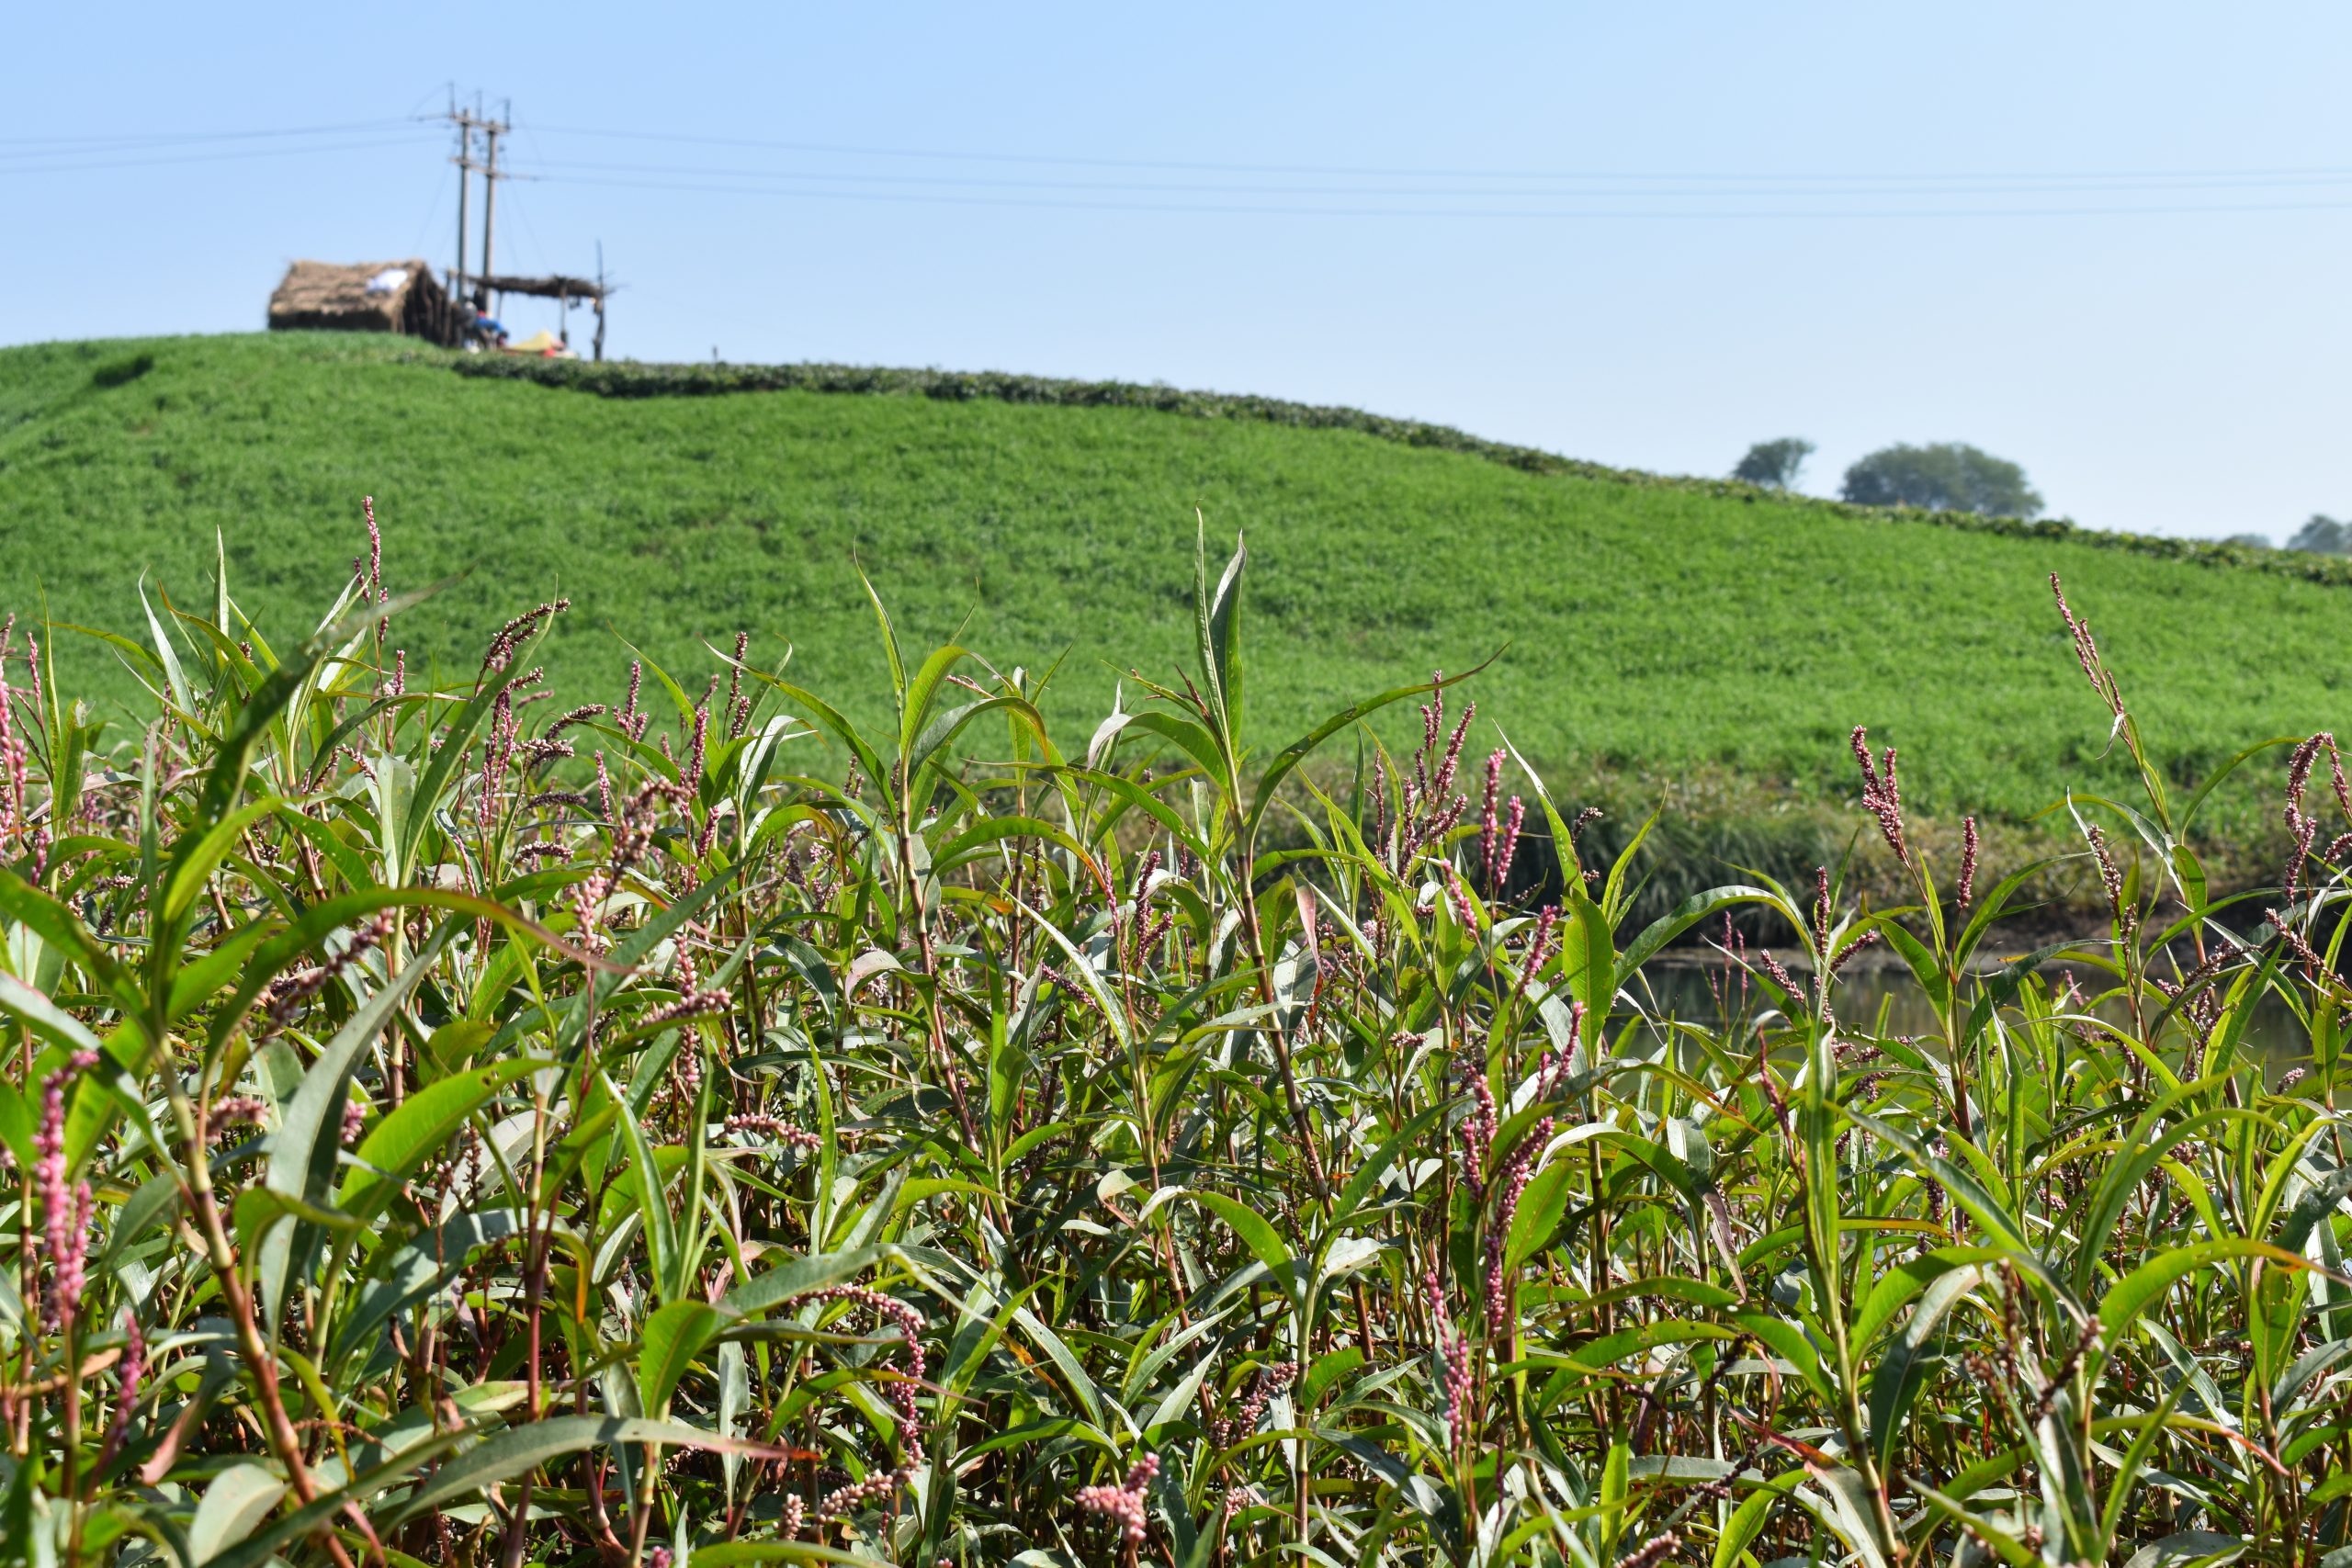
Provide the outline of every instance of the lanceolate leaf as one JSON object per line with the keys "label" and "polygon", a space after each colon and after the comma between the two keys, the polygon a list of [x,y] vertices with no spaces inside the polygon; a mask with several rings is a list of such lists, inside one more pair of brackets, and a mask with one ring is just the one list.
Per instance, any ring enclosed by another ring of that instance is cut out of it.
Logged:
{"label": "lanceolate leaf", "polygon": [[[322,1049],[282,1113],[265,1180],[270,1190],[322,1208],[329,1206],[341,1147],[340,1135],[347,1090],[357,1056],[393,1019],[457,932],[457,923],[446,922],[390,981],[374,993]],[[312,1245],[302,1226],[279,1225],[267,1234],[262,1258],[262,1295],[267,1319],[275,1325],[292,1269],[308,1265]]]}

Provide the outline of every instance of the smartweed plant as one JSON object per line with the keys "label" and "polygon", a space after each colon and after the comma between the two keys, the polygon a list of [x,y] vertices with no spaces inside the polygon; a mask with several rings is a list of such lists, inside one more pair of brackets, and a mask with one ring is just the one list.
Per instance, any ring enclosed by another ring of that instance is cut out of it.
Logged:
{"label": "smartweed plant", "polygon": [[[864,731],[740,637],[696,690],[640,661],[616,703],[554,696],[534,658],[563,603],[527,608],[453,682],[410,670],[373,513],[350,583],[311,636],[279,649],[236,608],[223,564],[208,608],[151,605],[142,639],[103,634],[152,694],[144,727],[114,730],[57,690],[54,626],[0,635],[0,1141],[11,1168],[0,1305],[0,1555],[21,1563],[303,1563],[1489,1564],[2343,1562],[2352,1537],[2352,1294],[2341,1257],[2352,1178],[2336,1107],[2352,789],[2328,736],[2266,740],[2230,765],[2285,763],[2292,858],[2270,890],[2210,898],[2192,829],[2213,780],[2185,795],[2141,733],[2086,623],[2058,595],[2101,723],[2137,764],[2144,798],[2067,800],[2109,906],[2107,931],[2018,954],[1996,937],[2039,868],[1936,864],[1906,831],[1898,755],[1853,730],[1860,808],[1909,896],[1889,908],[1848,897],[1851,863],[1798,888],[1745,873],[1637,923],[1642,831],[1607,865],[1579,862],[1582,814],[1556,802],[1456,677],[1381,693],[1293,739],[1249,725],[1242,551],[1214,575],[1203,542],[1190,667],[1148,674],[1075,746],[1046,722],[1043,680],[955,647],[910,650],[875,600],[893,722]],[[1841,1003],[1840,973],[1873,944],[1909,969],[1937,1027],[1906,1038]],[[1648,1000],[1663,949],[1726,932],[1711,1017],[1677,1016]],[[1391,755],[1361,720],[1418,704],[1419,744]],[[2254,1049],[2257,1005],[2292,1021]]]}

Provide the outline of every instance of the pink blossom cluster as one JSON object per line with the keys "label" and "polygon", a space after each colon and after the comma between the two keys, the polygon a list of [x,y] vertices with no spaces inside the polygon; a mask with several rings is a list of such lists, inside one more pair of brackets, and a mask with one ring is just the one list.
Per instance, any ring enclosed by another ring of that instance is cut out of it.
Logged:
{"label": "pink blossom cluster", "polygon": [[727,712],[729,716],[729,735],[730,739],[739,738],[747,732],[753,704],[750,698],[741,694],[741,677],[748,653],[750,633],[738,631],[730,670]]}
{"label": "pink blossom cluster", "polygon": [[67,1086],[97,1061],[96,1052],[77,1051],[44,1079],[41,1117],[34,1142],[36,1156],[34,1184],[43,1210],[47,1250],[54,1271],[45,1315],[49,1327],[70,1332],[86,1284],[87,1254],[94,1201],[92,1190],[86,1180],[68,1184],[64,1140],[64,1095]]}
{"label": "pink blossom cluster", "polygon": [[574,886],[575,940],[594,952],[601,952],[603,943],[597,933],[605,901],[650,850],[657,823],[657,805],[663,797],[675,799],[684,795],[680,785],[658,778],[648,780],[632,798],[619,803],[616,811],[608,772],[600,752],[596,760],[599,790],[612,834],[611,863]]}
{"label": "pink blossom cluster", "polygon": [[1475,935],[1479,929],[1474,901],[1464,880],[1450,862],[1441,862],[1440,866],[1442,883],[1447,893],[1463,931]]}
{"label": "pink blossom cluster", "polygon": [[[11,614],[0,626],[0,843],[20,847],[28,852],[37,877],[45,861],[51,836],[48,822],[33,820],[29,794],[28,748],[14,712],[20,696],[6,677],[6,663],[12,649],[15,616]],[[28,637],[28,660],[32,673],[27,710],[38,720],[41,709],[39,641]]]}
{"label": "pink blossom cluster", "polygon": [[1647,1540],[1620,1562],[1617,1568],[1653,1568],[1679,1549],[1682,1544],[1679,1536],[1670,1530]]}
{"label": "pink blossom cluster", "polygon": [[1300,1368],[1294,1361],[1262,1366],[1253,1379],[1249,1392],[1229,1416],[1217,1418],[1212,1425],[1212,1438],[1216,1447],[1226,1448],[1252,1435],[1274,1391],[1288,1386],[1295,1378]]}
{"label": "pink blossom cluster", "polygon": [[641,691],[643,667],[641,661],[632,661],[624,705],[616,716],[617,727],[632,740],[640,740],[650,718],[650,714],[640,712],[638,705]]}
{"label": "pink blossom cluster", "polygon": [[509,621],[492,638],[486,650],[482,665],[484,671],[503,671],[511,664],[521,642],[541,623],[570,609],[568,597],[543,604]]}
{"label": "pink blossom cluster", "polygon": [[1484,1283],[1485,1308],[1489,1336],[1504,1342],[1513,1318],[1513,1305],[1506,1267],[1506,1244],[1518,1207],[1534,1171],[1534,1164],[1549,1143],[1556,1121],[1547,1113],[1519,1140],[1497,1173],[1494,1210],[1486,1231]]}
{"label": "pink blossom cluster", "polygon": [[221,1141],[239,1126],[257,1125],[263,1122],[269,1110],[269,1102],[256,1096],[241,1095],[225,1097],[212,1103],[208,1119],[209,1139],[214,1142]]}
{"label": "pink blossom cluster", "polygon": [[648,1012],[639,1021],[642,1026],[650,1027],[690,1018],[725,1012],[731,1005],[730,994],[724,988],[685,990],[677,998]]}
{"label": "pink blossom cluster", "polygon": [[1863,776],[1862,806],[1876,818],[1883,837],[1902,864],[1907,868],[1912,864],[1906,840],[1896,767],[1896,749],[1890,746],[1883,751],[1883,773],[1872,762],[1865,727],[1856,725],[1849,739]]}
{"label": "pink blossom cluster", "polygon": [[2119,926],[2128,931],[2136,922],[2137,909],[2127,908],[2124,874],[2109,846],[2104,830],[2096,824],[2086,829],[2086,837],[2090,845],[2114,917]]}
{"label": "pink blossom cluster", "polygon": [[1458,1065],[1468,1085],[1472,1099],[1472,1109],[1458,1131],[1464,1155],[1464,1182],[1474,1196],[1483,1199],[1486,1190],[1486,1166],[1498,1125],[1497,1106],[1483,1062],[1467,1056]]}
{"label": "pink blossom cluster", "polygon": [[1082,1511],[1106,1516],[1120,1528],[1125,1546],[1131,1551],[1142,1544],[1148,1526],[1145,1499],[1160,1466],[1157,1455],[1148,1453],[1136,1460],[1121,1485],[1099,1484],[1080,1488],[1075,1499]]}
{"label": "pink blossom cluster", "polygon": [[[382,539],[376,518],[373,496],[363,496],[363,514],[370,548],[364,566],[360,558],[355,558],[353,563],[354,585],[359,590],[363,603],[371,603],[381,610],[390,598],[382,578]],[[388,619],[379,615],[377,631],[378,645],[389,632]]]}
{"label": "pink blossom cluster", "polygon": [[1524,801],[1515,795],[1509,799],[1506,820],[1498,826],[1498,805],[1506,750],[1498,748],[1487,759],[1481,826],[1481,857],[1483,882],[1489,897],[1500,897],[1508,883],[1524,818]]}
{"label": "pink blossom cluster", "polygon": [[1547,905],[1539,911],[1514,987],[1511,1003],[1515,1006],[1553,954],[1561,908],[1556,905]]}
{"label": "pink blossom cluster", "polygon": [[2059,575],[2053,572],[2048,577],[2061,614],[2074,644],[2078,660],[2094,691],[2109,707],[2120,724],[2125,711],[2115,677],[2106,669],[2087,623],[2077,619],[2067,602]]}
{"label": "pink blossom cluster", "polygon": [[1466,1337],[1453,1326],[1440,1278],[1433,1269],[1423,1277],[1437,1351],[1443,1364],[1449,1432],[1458,1440],[1463,1434],[1464,1416],[1472,1394],[1473,1383]]}
{"label": "pink blossom cluster", "polygon": [[268,990],[267,1016],[271,1032],[285,1028],[303,1004],[341,976],[356,961],[389,939],[397,928],[397,916],[388,908],[352,931],[344,949],[330,955],[322,964],[304,968],[273,982]]}
{"label": "pink blossom cluster", "polygon": [[743,1112],[729,1115],[723,1125],[729,1132],[754,1134],[808,1151],[814,1151],[821,1146],[822,1139],[819,1134],[776,1116],[755,1112]]}
{"label": "pink blossom cluster", "polygon": [[[2323,749],[2329,754],[2335,794],[2347,818],[2352,818],[2352,787],[2347,784],[2342,760],[2331,733],[2323,731],[2306,739],[2291,753],[2283,818],[2294,845],[2283,879],[2286,898],[2291,903],[2297,897],[2304,866],[2312,854],[2318,827],[2317,818],[2303,809],[2303,798],[2317,754]],[[2346,848],[2352,848],[2352,833],[2340,835],[2330,843],[2324,858],[2331,863],[2338,860]]]}
{"label": "pink blossom cluster", "polygon": [[117,1367],[118,1390],[110,1425],[103,1446],[100,1469],[119,1451],[128,1433],[135,1413],[146,1367],[147,1345],[135,1311],[126,1312],[126,1340],[123,1354]]}
{"label": "pink blossom cluster", "polygon": [[1422,744],[1414,756],[1414,777],[1401,784],[1399,807],[1394,823],[1387,818],[1388,783],[1385,764],[1376,757],[1373,784],[1374,813],[1371,834],[1373,848],[1398,873],[1431,847],[1443,841],[1468,809],[1468,796],[1453,792],[1453,779],[1476,705],[1469,705],[1450,736],[1445,732],[1442,671],[1432,674],[1432,702],[1420,709],[1424,726]]}
{"label": "pink blossom cluster", "polygon": [[928,1364],[920,1340],[924,1325],[920,1314],[901,1301],[862,1286],[836,1285],[811,1292],[801,1300],[811,1302],[843,1301],[864,1310],[876,1325],[887,1320],[899,1328],[904,1339],[904,1362],[900,1377],[888,1383],[882,1392],[899,1419],[901,1463],[894,1470],[871,1473],[865,1480],[838,1486],[819,1502],[820,1517],[839,1517],[871,1500],[885,1497],[908,1482],[924,1459],[923,1430],[916,1400]]}
{"label": "pink blossom cluster", "polygon": [[1163,909],[1147,919],[1147,912],[1156,888],[1154,885],[1162,863],[1161,852],[1156,847],[1148,851],[1139,862],[1125,907],[1118,912],[1121,924],[1132,934],[1130,962],[1141,967],[1147,955],[1159,946],[1172,921],[1172,910]]}

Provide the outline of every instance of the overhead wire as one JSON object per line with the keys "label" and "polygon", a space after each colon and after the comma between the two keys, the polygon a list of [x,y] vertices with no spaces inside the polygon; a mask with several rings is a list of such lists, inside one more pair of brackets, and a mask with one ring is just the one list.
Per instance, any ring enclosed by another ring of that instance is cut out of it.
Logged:
{"label": "overhead wire", "polygon": [[707,178],[788,179],[838,184],[1151,194],[1269,195],[1293,197],[1370,196],[1462,198],[1603,197],[1924,196],[2116,193],[2133,194],[2163,190],[2303,188],[2352,186],[2352,169],[2290,178],[2246,179],[2233,177],[2158,185],[2095,182],[2030,186],[1987,185],[1922,187],[1895,185],[1841,186],[1798,180],[1776,186],[1744,186],[1720,184],[1665,185],[1651,192],[1603,186],[1491,186],[1448,190],[1421,186],[1285,186],[1025,179],[946,175],[897,175],[801,169],[766,169],[687,164],[613,164],[595,160],[540,159],[529,166],[538,170],[571,170],[626,175],[684,175]]}
{"label": "overhead wire", "polygon": [[545,181],[592,187],[740,196],[763,196],[882,204],[1234,216],[1520,220],[1663,219],[1682,220],[1781,219],[2086,218],[2340,210],[2352,208],[2352,198],[2340,201],[2114,206],[1764,208],[1564,207],[1543,208],[1278,206],[1263,204],[1050,199],[1012,196],[961,196],[899,191],[861,191],[769,185],[717,185],[547,174]]}
{"label": "overhead wire", "polygon": [[[524,122],[532,159],[512,172],[523,178],[594,187],[907,205],[1234,216],[1432,219],[1833,219],[2114,217],[2319,211],[2352,207],[2352,199],[2148,202],[2130,198],[2197,193],[2256,195],[2352,187],[2352,167],[2320,166],[1905,175],[1438,168],[1151,159],[864,145]],[[440,134],[439,115],[286,128],[0,138],[0,175],[77,173],[383,150]],[[924,161],[943,167],[918,171],[616,161],[546,156],[539,135],[783,152],[828,159]],[[1146,177],[1185,173],[1221,179],[1086,177],[1115,171]],[[1036,170],[1028,175],[983,174],[974,164]],[[2111,196],[2111,202],[2056,204],[2041,198]],[[1385,181],[1382,185],[1294,183],[1301,178]],[[2013,205],[1968,202],[1967,197],[2008,198]],[[535,250],[544,249],[517,204]],[[370,139],[320,141],[372,130]]]}
{"label": "overhead wire", "polygon": [[223,141],[276,139],[289,137],[336,134],[401,128],[418,124],[413,116],[316,126],[224,131],[169,131],[95,133],[57,137],[0,137],[0,146],[28,146],[62,151],[73,148],[108,150],[118,147]]}
{"label": "overhead wire", "polygon": [[452,183],[451,176],[457,172],[453,167],[444,171],[443,176],[435,183],[433,195],[410,251],[411,255],[420,255],[424,254],[427,234],[439,213],[442,201]]}
{"label": "overhead wire", "polygon": [[2278,176],[2352,176],[2352,169],[2335,166],[2284,166],[2233,170],[2199,169],[2057,171],[1962,171],[1933,175],[1901,175],[1878,172],[1809,174],[1700,171],[1426,167],[1272,164],[1111,158],[1098,156],[894,147],[536,124],[532,128],[550,134],[890,159],[1204,173],[1402,178],[1577,180],[1621,182],[1689,181],[1775,183],[1902,182],[1928,186],[1959,181],[2026,185],[2086,180],[2138,182],[2215,178],[2266,179]]}
{"label": "overhead wire", "polygon": [[379,150],[419,145],[417,137],[404,136],[332,144],[247,149],[181,155],[28,164],[0,162],[0,175],[96,172]]}

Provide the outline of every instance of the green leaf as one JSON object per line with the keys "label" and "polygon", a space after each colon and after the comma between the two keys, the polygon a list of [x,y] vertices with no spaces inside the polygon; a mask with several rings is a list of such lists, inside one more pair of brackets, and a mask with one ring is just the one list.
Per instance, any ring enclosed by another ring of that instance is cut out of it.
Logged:
{"label": "green leaf", "polygon": [[[616,1120],[614,1137],[621,1141],[628,1155],[628,1170],[622,1179],[633,1192],[646,1237],[647,1270],[665,1302],[678,1294],[672,1290],[672,1267],[676,1249],[673,1218],[668,1205],[666,1185],[638,1115],[625,1113]],[[615,1103],[628,1106],[628,1098],[601,1067],[595,1076]]]}
{"label": "green leaf", "polygon": [[576,1416],[560,1416],[508,1428],[439,1469],[379,1522],[393,1528],[493,1484],[527,1472],[560,1456],[591,1448],[628,1442],[711,1450],[765,1454],[772,1451],[763,1445],[731,1439],[665,1420]]}
{"label": "green leaf", "polygon": [[191,1561],[199,1567],[214,1561],[227,1549],[246,1540],[288,1490],[288,1483],[264,1465],[249,1461],[235,1463],[215,1475],[206,1489],[188,1529],[187,1539]]}
{"label": "green leaf", "polygon": [[503,1209],[457,1213],[435,1230],[410,1241],[380,1266],[384,1271],[359,1290],[347,1314],[335,1327],[325,1361],[331,1371],[368,1348],[370,1337],[390,1320],[435,1293],[466,1265],[471,1254],[479,1248],[522,1233],[523,1218],[515,1210]]}
{"label": "green leaf", "polygon": [[1223,1219],[1251,1253],[1279,1278],[1289,1270],[1295,1258],[1272,1224],[1261,1216],[1232,1198],[1218,1193],[1195,1190],[1191,1195],[1200,1204]]}
{"label": "green leaf", "polygon": [[1977,1284],[1982,1266],[1968,1263],[1939,1274],[1928,1287],[1902,1333],[1894,1339],[1871,1377],[1869,1407],[1871,1431],[1881,1469],[1891,1468],[1909,1409],[1927,1380],[1927,1361],[1943,1317],[1962,1295]]}
{"label": "green leaf", "polygon": [[1797,1468],[1763,1483],[1743,1500],[1726,1523],[1712,1560],[1713,1568],[1736,1568],[1754,1540],[1765,1530],[1772,1507],[1805,1479],[1805,1471]]}
{"label": "green leaf", "polygon": [[1506,1252],[1506,1266],[1514,1271],[1522,1267],[1553,1235],[1563,1218],[1571,1192],[1572,1168],[1565,1158],[1546,1166],[1530,1181],[1512,1217]]}
{"label": "green leaf", "polygon": [[2110,1354],[2126,1331],[2183,1276],[2233,1258],[2262,1258],[2281,1268],[2301,1270],[2313,1268],[2309,1259],[2266,1242],[2241,1237],[2231,1237],[2171,1248],[2140,1266],[2111,1287],[2100,1303],[2098,1315],[2103,1328],[2105,1348]]}
{"label": "green leaf", "polygon": [[718,1309],[707,1303],[689,1299],[668,1303],[649,1316],[642,1332],[637,1371],[642,1407],[654,1417],[666,1416],[671,1395],[697,1356],[725,1320]]}
{"label": "green leaf", "polygon": [[[292,1100],[282,1108],[265,1180],[269,1190],[322,1209],[330,1206],[339,1156],[343,1109],[358,1054],[390,1023],[454,938],[458,921],[446,921],[395,977],[371,996],[329,1042],[307,1072]],[[291,1271],[312,1255],[302,1226],[281,1226],[271,1230],[259,1259],[266,1314],[274,1330]]]}
{"label": "green leaf", "polygon": [[467,1070],[435,1081],[413,1093],[370,1130],[354,1155],[354,1170],[344,1185],[336,1207],[365,1222],[424,1161],[447,1144],[474,1111],[506,1086],[556,1064],[544,1059],[526,1058]]}
{"label": "green leaf", "polygon": [[902,1254],[895,1244],[880,1243],[828,1254],[797,1258],[745,1280],[721,1297],[718,1304],[729,1315],[749,1317],[771,1311],[811,1292],[844,1281],[880,1263],[895,1259]]}

